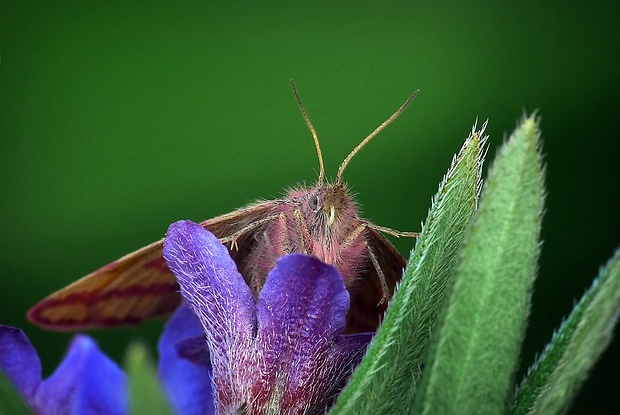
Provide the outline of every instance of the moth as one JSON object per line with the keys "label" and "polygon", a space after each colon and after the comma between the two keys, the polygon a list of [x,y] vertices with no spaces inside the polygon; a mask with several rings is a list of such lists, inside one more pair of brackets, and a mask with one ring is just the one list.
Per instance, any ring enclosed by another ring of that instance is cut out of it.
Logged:
{"label": "moth", "polygon": [[[205,221],[200,224],[218,237],[223,244],[229,246],[231,256],[256,296],[260,290],[268,273],[279,257],[294,252],[310,254],[337,267],[351,295],[351,304],[347,319],[347,332],[362,332],[376,329],[406,264],[405,259],[383,234],[399,237],[418,237],[415,232],[401,232],[374,224],[360,217],[356,202],[343,178],[343,172],[353,157],[374,137],[404,111],[416,96],[415,91],[398,110],[357,145],[340,165],[334,183],[326,182],[322,154],[316,132],[305,110],[293,81],[291,85],[300,110],[313,138],[319,161],[318,181],[310,187],[303,185],[291,188],[282,199],[255,202],[232,212]],[[180,301],[179,287],[162,256],[163,239],[127,255],[93,272],[43,299],[28,311],[28,317],[31,322],[44,328],[64,331],[138,324],[148,318],[168,314],[176,308]]]}

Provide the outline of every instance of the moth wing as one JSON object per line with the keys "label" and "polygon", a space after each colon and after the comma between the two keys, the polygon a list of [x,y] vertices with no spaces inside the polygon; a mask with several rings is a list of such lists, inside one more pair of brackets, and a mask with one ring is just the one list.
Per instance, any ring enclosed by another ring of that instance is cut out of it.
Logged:
{"label": "moth wing", "polygon": [[259,201],[237,210],[215,218],[207,220],[201,223],[203,227],[211,232],[217,237],[221,239],[226,238],[240,231],[245,230],[234,239],[234,243],[230,241],[223,243],[230,248],[230,254],[237,265],[240,272],[249,283],[248,277],[251,272],[252,265],[248,263],[248,258],[258,240],[255,236],[264,230],[268,223],[261,220],[273,217],[281,211],[281,206],[287,202],[284,200],[273,200],[269,201]]}
{"label": "moth wing", "polygon": [[43,299],[28,311],[30,321],[45,328],[57,330],[78,330],[99,327],[108,327],[126,324],[137,324],[148,317],[164,314],[173,310],[179,302],[178,286],[174,277],[168,269],[162,256],[163,240],[160,240],[123,257],[89,274]]}
{"label": "moth wing", "polygon": [[[387,302],[383,302],[383,290],[378,272],[369,257],[365,272],[350,290],[351,298],[350,308],[347,317],[347,333],[355,333],[373,331],[377,329],[387,308]],[[388,239],[382,234],[370,226],[365,229],[365,235],[367,243],[372,250],[385,277],[391,297],[393,295],[397,283],[401,280],[406,264],[406,260]]]}
{"label": "moth wing", "polygon": [[[180,301],[179,287],[173,275],[169,270],[162,255],[163,243],[162,239],[125,256],[89,274],[43,299],[29,310],[27,315],[31,322],[44,328],[62,331],[79,330],[100,327],[112,327],[122,325],[136,325],[149,318],[168,314],[176,308]],[[200,223],[219,238],[224,238],[246,227],[258,218],[272,211],[279,201],[266,201],[253,204],[227,214]],[[236,240],[237,250],[231,250],[231,255],[238,265],[246,259],[255,231],[260,230],[258,226],[239,236]]]}

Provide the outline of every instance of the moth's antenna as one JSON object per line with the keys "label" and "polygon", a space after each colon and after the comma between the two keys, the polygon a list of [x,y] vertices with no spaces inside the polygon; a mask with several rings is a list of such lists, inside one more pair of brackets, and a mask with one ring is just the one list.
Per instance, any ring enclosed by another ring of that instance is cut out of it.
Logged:
{"label": "moth's antenna", "polygon": [[355,147],[345,159],[341,164],[338,170],[336,183],[341,183],[342,175],[346,167],[350,161],[360,149],[364,147],[367,143],[386,127],[404,111],[413,100],[416,96],[419,91],[420,90],[416,90],[395,113],[391,116],[379,126]]}
{"label": "moth's antenna", "polygon": [[299,95],[296,87],[292,79],[291,79],[290,83],[297,102],[300,110],[305,121],[307,125],[311,132],[312,136],[314,140],[315,146],[317,152],[319,163],[319,169],[320,167],[318,183],[323,183],[324,177],[324,164],[317,134],[306,112]]}

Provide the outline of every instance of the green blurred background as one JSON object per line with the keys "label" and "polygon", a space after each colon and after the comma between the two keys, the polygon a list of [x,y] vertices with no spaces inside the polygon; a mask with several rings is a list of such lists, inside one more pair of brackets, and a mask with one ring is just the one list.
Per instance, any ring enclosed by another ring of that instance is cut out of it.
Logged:
{"label": "green blurred background", "polygon": [[[441,178],[475,120],[489,119],[490,157],[524,112],[538,111],[542,119],[548,193],[543,233],[544,245],[523,364],[529,364],[620,242],[620,178],[618,118],[620,111],[620,2],[466,2],[394,2],[390,5],[367,2],[304,4],[218,5],[200,1],[11,2],[0,0],[0,295],[0,323],[23,327],[41,353],[46,374],[56,366],[71,335],[44,332],[25,321],[24,312],[40,298],[106,263],[163,236],[168,224],[179,219],[202,220],[231,210],[255,199],[277,197],[287,185],[316,179],[317,161],[312,141],[290,91],[289,78],[294,79],[321,140],[328,176],[333,176],[340,162],[360,140],[392,113],[416,87],[421,90],[412,107],[355,158],[344,175],[358,194],[366,216],[379,224],[405,230],[418,230]],[[615,339],[576,400],[572,413],[613,413],[620,408],[619,340]],[[102,347],[120,362],[128,341],[139,337],[153,345],[162,322],[153,322],[137,329],[92,332]],[[413,241],[398,241],[399,248],[407,254]]]}

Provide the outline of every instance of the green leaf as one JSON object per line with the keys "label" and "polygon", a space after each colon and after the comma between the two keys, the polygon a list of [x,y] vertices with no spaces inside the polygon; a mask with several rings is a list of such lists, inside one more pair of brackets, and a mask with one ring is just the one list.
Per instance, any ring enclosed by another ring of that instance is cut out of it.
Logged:
{"label": "green leaf", "polygon": [[12,383],[6,376],[2,370],[0,370],[0,414],[22,414],[26,415],[34,413],[17,390]]}
{"label": "green leaf", "polygon": [[426,358],[430,336],[433,331],[435,318],[441,307],[444,289],[464,233],[476,207],[481,181],[481,171],[486,139],[483,134],[486,124],[477,132],[474,128],[458,154],[454,157],[451,167],[441,183],[414,251],[410,259],[402,282],[393,299],[383,322],[364,359],[332,409],[331,414],[403,414],[403,408],[411,407],[417,385],[421,376],[421,368]]}
{"label": "green leaf", "polygon": [[147,350],[144,345],[136,343],[131,345],[127,351],[126,362],[125,366],[128,374],[129,391],[131,410],[131,414],[136,415],[171,415],[172,411],[166,398],[159,384],[156,369],[149,356]]}
{"label": "green leaf", "polygon": [[513,386],[513,381],[530,306],[531,291],[536,272],[543,201],[543,172],[538,146],[538,123],[532,118],[526,118],[518,127],[496,157],[483,190],[479,208],[467,235],[446,304],[438,331],[433,334],[432,344],[421,387],[415,403],[414,412],[425,414],[504,414]]}
{"label": "green leaf", "polygon": [[563,413],[568,407],[589,371],[608,345],[612,336],[613,329],[620,315],[620,249],[618,249],[612,258],[600,272],[598,277],[554,335],[538,360],[529,371],[525,379],[517,391],[512,410],[512,414],[552,414]]}

